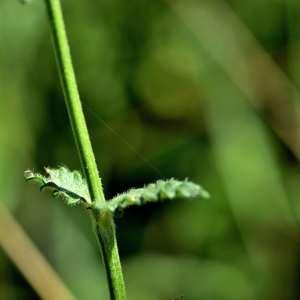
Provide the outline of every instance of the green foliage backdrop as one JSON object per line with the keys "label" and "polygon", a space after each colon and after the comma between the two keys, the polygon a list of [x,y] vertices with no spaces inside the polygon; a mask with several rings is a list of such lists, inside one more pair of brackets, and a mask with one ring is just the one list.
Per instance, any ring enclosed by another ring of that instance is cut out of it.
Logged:
{"label": "green foliage backdrop", "polygon": [[[105,1],[63,0],[63,4],[79,87],[95,152],[103,178],[107,198],[161,178],[187,178],[204,186],[212,198],[189,202],[162,203],[156,206],[137,207],[124,212],[117,220],[117,230],[129,300],[233,300],[290,300],[299,298],[300,246],[300,174],[299,170],[300,148],[300,116],[299,112],[300,64],[299,37],[300,3],[296,1],[220,0],[208,1],[134,0],[127,2],[121,0]],[[8,207],[77,299],[107,299],[106,283],[95,243],[84,211],[68,209],[58,201],[24,183],[23,170],[30,168],[41,170],[46,162],[48,166],[66,165],[73,169],[80,169],[57,74],[43,1],[34,0],[28,5],[22,5],[16,0],[0,0],[0,201]],[[35,299],[37,295],[5,253],[0,249],[0,299]]]}

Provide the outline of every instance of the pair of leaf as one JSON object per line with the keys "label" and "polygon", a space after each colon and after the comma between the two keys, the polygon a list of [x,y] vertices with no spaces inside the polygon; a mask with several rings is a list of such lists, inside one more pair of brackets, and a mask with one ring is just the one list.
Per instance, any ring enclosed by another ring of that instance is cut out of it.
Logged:
{"label": "pair of leaf", "polygon": [[[180,198],[181,199],[186,199],[199,197],[208,198],[209,194],[200,186],[187,180],[181,181],[173,179],[167,180],[158,180],[157,182],[147,185],[142,188],[132,189],[122,194],[118,195],[112,199],[106,202],[102,208],[108,209],[112,212],[121,211],[128,207],[136,205],[142,205],[146,203],[171,200]],[[92,202],[86,181],[78,171],[71,171],[65,167],[59,167],[58,169],[44,168],[48,176],[44,176],[38,173],[35,173],[31,171],[25,171],[25,176],[26,180],[31,180],[37,182],[41,190],[47,187],[53,190],[53,196],[62,198],[69,205],[83,204],[88,207],[92,207]]]}

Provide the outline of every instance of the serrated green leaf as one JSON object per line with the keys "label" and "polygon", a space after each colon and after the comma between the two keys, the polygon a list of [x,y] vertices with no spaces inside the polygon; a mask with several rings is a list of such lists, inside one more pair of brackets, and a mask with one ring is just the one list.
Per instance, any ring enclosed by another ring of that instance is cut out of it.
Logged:
{"label": "serrated green leaf", "polygon": [[74,205],[78,204],[82,202],[84,203],[91,204],[91,200],[88,188],[86,181],[78,171],[71,171],[65,167],[60,167],[56,169],[44,168],[48,176],[44,176],[38,173],[35,173],[29,170],[24,172],[25,179],[35,181],[39,185],[41,190],[46,187],[53,190],[53,196],[61,198],[66,201],[67,205]]}
{"label": "serrated green leaf", "polygon": [[60,167],[56,169],[46,168],[45,169],[47,176],[37,173],[35,173],[29,170],[24,173],[25,179],[34,181],[39,185],[41,190],[46,187],[53,190],[53,196],[61,198],[69,205],[75,205],[81,203],[88,204],[89,207],[100,210],[104,209],[112,212],[121,211],[130,206],[139,206],[146,203],[167,201],[177,199],[190,199],[198,197],[208,198],[210,194],[200,186],[188,180],[181,181],[173,179],[165,180],[158,180],[157,182],[149,184],[142,188],[132,189],[125,193],[118,195],[109,201],[101,204],[101,207],[96,207],[96,205],[92,205],[92,203],[86,181],[78,171],[71,171],[65,167]]}
{"label": "serrated green leaf", "polygon": [[117,210],[119,211],[131,206],[137,206],[152,202],[165,201],[177,199],[189,199],[199,197],[208,198],[210,194],[200,186],[194,183],[187,180],[181,181],[173,179],[168,180],[158,180],[157,182],[147,185],[143,188],[131,189],[128,192],[118,195],[111,200],[107,202],[108,208],[113,212]]}

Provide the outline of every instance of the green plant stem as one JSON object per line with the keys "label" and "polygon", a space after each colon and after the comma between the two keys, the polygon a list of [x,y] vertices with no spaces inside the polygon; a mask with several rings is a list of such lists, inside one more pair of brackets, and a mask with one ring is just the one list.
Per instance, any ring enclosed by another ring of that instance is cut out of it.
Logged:
{"label": "green plant stem", "polygon": [[99,241],[102,246],[102,256],[106,271],[110,295],[112,300],[122,300],[126,299],[126,295],[124,281],[122,272],[120,268],[121,265],[119,256],[114,224],[113,219],[111,212],[105,212],[98,220],[96,223],[96,231]]}
{"label": "green plant stem", "polygon": [[[53,38],[55,52],[58,64],[61,79],[64,92],[66,105],[82,166],[83,171],[87,179],[88,185],[92,200],[97,205],[101,206],[105,201],[103,189],[92,148],[86,123],[83,112],[78,90],[65,28],[62,10],[60,0],[45,0]],[[102,255],[106,271],[110,294],[112,300],[126,300],[124,281],[118,251],[114,226],[114,221],[112,215],[108,212],[99,213],[95,210],[93,215],[96,221],[96,230],[102,252]]]}
{"label": "green plant stem", "polygon": [[65,29],[64,21],[61,7],[60,0],[45,0],[51,27],[55,50],[56,58],[58,63],[59,71],[65,96],[65,100],[72,128],[83,170],[87,180],[92,199],[99,203],[105,201],[103,190],[91,144],[83,112],[77,85],[71,58],[70,50]]}

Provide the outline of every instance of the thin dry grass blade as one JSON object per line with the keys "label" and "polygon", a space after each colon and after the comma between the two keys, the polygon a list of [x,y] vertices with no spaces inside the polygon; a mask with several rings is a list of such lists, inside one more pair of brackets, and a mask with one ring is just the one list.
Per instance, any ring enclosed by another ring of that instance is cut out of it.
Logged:
{"label": "thin dry grass blade", "polygon": [[31,240],[6,207],[0,202],[0,245],[9,257],[28,281],[37,293],[42,299],[51,300],[55,299],[62,300],[74,300],[75,298],[64,284],[57,273],[53,269],[51,265],[46,260]]}

